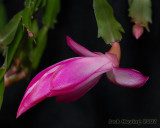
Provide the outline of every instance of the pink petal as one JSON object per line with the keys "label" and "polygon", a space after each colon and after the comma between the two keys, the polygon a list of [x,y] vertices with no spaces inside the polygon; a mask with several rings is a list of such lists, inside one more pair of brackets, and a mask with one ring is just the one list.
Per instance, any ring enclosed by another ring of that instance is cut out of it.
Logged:
{"label": "pink petal", "polygon": [[133,88],[139,87],[143,86],[148,79],[150,77],[143,76],[143,74],[136,70],[132,69],[127,69],[115,67],[114,69],[113,67],[113,71],[108,72],[107,75],[108,79],[114,83],[119,85],[121,86]]}
{"label": "pink petal", "polygon": [[46,73],[36,82],[29,88],[27,89],[25,94],[22,100],[17,113],[17,118],[23,113],[40,102],[46,98],[47,98],[50,93],[50,80],[53,73],[54,72],[60,68],[60,66],[56,66],[56,67],[52,69],[52,72]]}
{"label": "pink petal", "polygon": [[81,56],[85,56],[90,57],[98,56],[98,55],[90,51],[84,47],[80,45],[74,41],[69,37],[67,35],[66,39],[67,37],[67,43],[70,48],[79,55]]}
{"label": "pink petal", "polygon": [[[80,98],[85,94],[92,88],[97,84],[102,75],[99,76],[95,78],[91,81],[90,80],[90,79],[87,80],[80,84],[86,84],[84,85],[80,88],[77,89],[77,87],[70,90],[65,94],[61,95],[58,95],[56,98],[56,102],[72,102]],[[82,85],[78,85],[76,86],[80,86]],[[91,82],[88,82],[89,81]]]}
{"label": "pink petal", "polygon": [[77,60],[66,64],[52,76],[51,86],[51,90],[53,91],[60,90],[68,90],[74,87],[78,84],[79,84],[87,79],[91,76],[98,72],[99,72],[103,73],[108,71],[112,69],[113,64],[112,60],[111,62],[108,56],[108,58],[105,56],[99,56],[97,57],[80,57],[82,58]]}
{"label": "pink petal", "polygon": [[78,58],[73,58],[66,60],[63,61],[49,67],[42,71],[33,78],[28,87],[22,100],[17,113],[17,118],[23,113],[32,107],[40,102],[44,99],[48,97],[48,96],[51,92],[50,87],[50,82],[52,77],[55,72],[65,64],[71,62],[75,60],[80,59],[80,58],[76,57]]}
{"label": "pink petal", "polygon": [[[98,56],[100,57],[79,57],[66,60],[49,67],[38,74],[30,83],[23,98],[18,110],[17,117],[18,117],[23,113],[46,98],[53,93],[53,90],[58,90],[63,91],[63,89],[68,89],[72,88],[78,84],[79,84],[76,89],[80,88],[82,86],[81,82],[88,81],[85,84],[89,83],[88,78],[94,78],[93,79],[98,76],[92,77],[95,75],[94,74],[100,75],[103,73],[112,69],[112,63],[107,57],[103,56]],[[60,94],[64,94],[64,92],[62,93]]]}
{"label": "pink petal", "polygon": [[[101,76],[102,76],[102,72],[98,72],[92,75],[87,79],[86,80],[76,85],[76,86],[70,89],[67,90],[57,90],[55,91],[54,89],[51,94],[49,95],[49,97],[53,97],[53,96],[60,96],[60,95],[65,95],[66,94],[77,92],[78,90],[81,90],[81,88],[85,88],[86,85],[89,84],[91,81],[95,81],[95,82],[93,82],[92,86],[88,87],[89,89],[88,90],[91,89],[94,86],[94,83],[96,84],[96,80],[97,80],[98,83],[98,78],[100,79]],[[72,97],[74,99],[74,97]],[[87,87],[86,90],[87,90]],[[86,93],[87,91],[85,92]],[[95,79],[97,79],[95,80]],[[64,102],[66,102],[64,101]],[[85,91],[85,90],[84,90]],[[80,98],[80,97],[79,97]],[[68,99],[69,100],[69,99]]]}
{"label": "pink petal", "polygon": [[[47,72],[55,67],[59,65],[62,65],[69,62],[73,60],[75,60],[75,58],[69,58],[71,59],[64,60],[60,62],[50,66],[50,67],[47,68],[43,70],[34,77],[27,88],[27,90],[36,82]],[[79,57],[76,57],[76,59],[79,59]]]}

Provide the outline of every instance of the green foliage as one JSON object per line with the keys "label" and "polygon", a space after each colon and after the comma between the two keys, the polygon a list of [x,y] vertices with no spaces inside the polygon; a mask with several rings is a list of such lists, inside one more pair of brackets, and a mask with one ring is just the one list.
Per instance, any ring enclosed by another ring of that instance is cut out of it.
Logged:
{"label": "green foliage", "polygon": [[43,19],[43,24],[48,27],[52,27],[53,29],[54,25],[55,21],[56,23],[56,17],[60,10],[60,0],[47,0],[46,4],[45,13]]}
{"label": "green foliage", "polygon": [[2,80],[4,76],[6,70],[4,69],[7,69],[3,66],[1,67],[0,68],[0,80]]}
{"label": "green foliage", "polygon": [[31,58],[32,66],[33,69],[36,69],[38,66],[43,53],[46,46],[47,40],[47,31],[48,31],[47,27],[43,27],[39,32],[37,38],[37,42],[36,47],[33,51],[30,57]]}
{"label": "green foliage", "polygon": [[46,46],[47,40],[47,36],[48,30],[49,28],[53,28],[54,27],[54,23],[56,23],[56,19],[58,12],[59,14],[60,8],[60,0],[47,0],[45,4],[46,4],[45,10],[43,18],[43,21],[44,27],[41,28],[38,34],[36,39],[37,43],[36,44],[36,48],[34,48],[32,54],[30,58],[31,58],[32,64],[32,68],[35,69],[38,67],[39,63]]}
{"label": "green foliage", "polygon": [[31,12],[30,8],[26,8],[23,10],[22,17],[22,24],[26,27],[27,31],[31,31],[31,27],[32,21],[31,16],[32,18],[32,10]]}
{"label": "green foliage", "polygon": [[[2,105],[3,100],[4,90],[5,89],[4,86],[4,78],[0,80],[0,110]],[[0,70],[1,72],[1,68]]]}
{"label": "green foliage", "polygon": [[114,18],[113,10],[112,8],[106,0],[93,0],[93,5],[96,18],[98,26],[98,37],[102,37],[107,44],[109,44],[116,41],[121,40],[122,36],[120,32],[124,32],[124,30],[120,23]]}
{"label": "green foliage", "polygon": [[151,4],[151,0],[132,0],[131,4],[130,2],[129,15],[129,16],[133,19],[131,20],[137,24],[139,24],[146,27],[147,30],[149,31],[148,23],[152,23],[152,15]]}
{"label": "green foliage", "polygon": [[34,10],[35,12],[39,10],[39,8],[41,8],[45,7],[46,3],[47,0],[38,0],[34,8]]}
{"label": "green foliage", "polygon": [[21,12],[17,14],[10,20],[10,22],[8,24],[3,27],[0,31],[0,43],[6,46],[10,44],[13,40],[17,30],[19,24],[21,19]]}
{"label": "green foliage", "polygon": [[26,6],[25,10],[27,7],[29,9],[31,14],[33,14],[35,10],[35,9],[39,10],[37,9],[40,4],[42,1],[43,0],[26,0],[25,3],[25,8]]}
{"label": "green foliage", "polygon": [[[42,56],[47,43],[47,35],[49,28],[53,27],[56,20],[56,17],[60,9],[60,0],[26,0],[25,3],[25,8],[14,16],[4,27],[0,29],[0,47],[3,51],[3,54],[5,58],[5,62],[4,63],[0,68],[0,109],[2,104],[3,98],[5,81],[4,83],[4,76],[7,71],[10,70],[11,66],[14,62],[14,61],[19,59],[21,61],[21,65],[19,65],[19,70],[21,70],[29,74],[33,70],[34,70],[38,67],[40,60]],[[43,20],[43,24],[41,28],[38,25],[38,23],[36,17],[34,17],[35,13],[42,9],[45,10],[44,14],[42,18]],[[28,35],[30,31],[33,36]],[[0,16],[1,14],[1,9],[0,11]],[[1,27],[1,21],[0,23],[0,27]],[[5,24],[3,23],[2,23],[3,26]],[[0,6],[1,8],[1,4],[0,2]]]}
{"label": "green foliage", "polygon": [[3,99],[4,87],[4,77],[6,70],[10,67],[11,63],[16,51],[19,44],[21,40],[23,35],[22,26],[21,26],[19,27],[18,28],[18,29],[13,40],[13,42],[6,46],[5,46],[4,50],[5,48],[5,54],[6,58],[5,56],[5,61],[3,65],[2,66],[1,68],[0,66],[0,109],[2,104]]}
{"label": "green foliage", "polygon": [[6,69],[8,69],[10,66],[14,56],[19,45],[22,39],[23,35],[23,31],[22,26],[19,26],[15,37],[13,41],[10,45],[8,45],[7,60],[7,65]]}
{"label": "green foliage", "polygon": [[7,18],[5,10],[5,8],[2,2],[0,0],[0,18],[1,16],[0,25],[0,30],[7,22]]}

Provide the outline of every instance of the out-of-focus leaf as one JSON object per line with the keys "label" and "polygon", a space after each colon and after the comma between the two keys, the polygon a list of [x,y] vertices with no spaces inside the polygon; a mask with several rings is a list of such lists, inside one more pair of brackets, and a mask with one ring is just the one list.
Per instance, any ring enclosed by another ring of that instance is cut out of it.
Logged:
{"label": "out-of-focus leaf", "polygon": [[0,70],[0,80],[3,78],[6,70],[5,68],[1,67]]}
{"label": "out-of-focus leaf", "polygon": [[45,7],[47,2],[47,0],[42,0],[41,7]]}
{"label": "out-of-focus leaf", "polygon": [[134,21],[135,23],[141,25],[146,27],[144,28],[148,29],[146,30],[149,31],[148,23],[152,23],[152,17],[151,0],[133,0],[130,6],[129,11],[129,15],[132,19],[133,23]]}
{"label": "out-of-focus leaf", "polygon": [[28,57],[32,54],[33,50],[33,46],[37,44],[37,43],[36,39],[35,39],[38,35],[38,33],[39,29],[37,20],[34,20],[32,23],[32,24],[31,28],[33,33],[34,33],[34,36],[35,38],[28,38],[28,39],[26,43],[25,45],[24,43],[25,49],[25,51]]}
{"label": "out-of-focus leaf", "polygon": [[[25,6],[26,8],[30,8],[31,11],[33,11],[35,6],[36,6],[37,2],[37,0],[30,0],[26,0],[25,2]],[[40,0],[38,0],[38,1],[42,1]]]}
{"label": "out-of-focus leaf", "polygon": [[6,13],[5,8],[2,2],[0,2],[0,30],[7,22],[7,17]]}
{"label": "out-of-focus leaf", "polygon": [[[5,88],[4,81],[4,76],[6,71],[7,61],[7,53],[6,54],[5,61],[3,65],[2,66],[1,68],[0,66],[0,110],[2,105],[3,100],[3,96]],[[7,49],[6,46],[5,48]],[[7,52],[7,50],[5,51]]]}
{"label": "out-of-focus leaf", "polygon": [[112,8],[106,0],[93,0],[93,5],[96,18],[98,26],[98,37],[102,37],[107,44],[109,44],[118,40],[121,40],[122,36],[120,32],[124,32],[124,30],[120,23],[114,18],[113,10]]}
{"label": "out-of-focus leaf", "polygon": [[[3,100],[4,90],[5,90],[4,83],[4,78],[2,79],[0,79],[0,110],[2,105]],[[1,70],[0,69],[0,71],[1,71]]]}
{"label": "out-of-focus leaf", "polygon": [[22,26],[19,26],[17,32],[13,41],[8,47],[7,60],[7,69],[8,69],[11,63],[17,49],[20,42],[21,42],[23,35],[23,30]]}
{"label": "out-of-focus leaf", "polygon": [[[34,50],[34,45],[38,44],[37,43],[37,41],[36,40],[32,38],[27,38],[29,37],[25,35],[23,38],[23,39],[20,44],[20,45],[17,50],[16,53],[15,58],[17,58],[21,60],[21,67],[24,71],[28,73],[31,72],[32,65],[31,62],[30,56],[32,56],[33,48]],[[33,31],[35,35],[35,37],[37,37],[39,29],[38,26],[37,20],[35,20],[32,22],[32,26],[31,28]]]}
{"label": "out-of-focus leaf", "polygon": [[31,11],[32,9],[32,13],[37,12],[39,9],[40,8],[45,6],[46,0],[26,0],[25,3],[26,8],[30,8]]}
{"label": "out-of-focus leaf", "polygon": [[43,0],[38,0],[34,8],[35,13],[37,11],[38,11],[39,8],[42,3]]}
{"label": "out-of-focus leaf", "polygon": [[34,20],[33,21],[31,27],[32,30],[34,34],[34,37],[38,37],[37,36],[39,29],[38,23],[36,19]]}
{"label": "out-of-focus leaf", "polygon": [[32,12],[30,8],[26,8],[23,10],[22,19],[22,23],[26,28],[28,31],[32,31],[31,30],[32,19],[31,21]]}
{"label": "out-of-focus leaf", "polygon": [[4,55],[5,53],[5,59],[3,64],[0,68],[0,81],[3,77],[4,79],[4,75],[5,73],[7,68],[7,64],[8,52],[8,47],[4,47],[4,53],[5,51]]}
{"label": "out-of-focus leaf", "polygon": [[8,45],[12,42],[14,38],[19,24],[21,19],[21,12],[17,14],[12,18],[8,24],[3,27],[0,31],[0,43],[1,43],[6,46],[7,45]]}
{"label": "out-of-focus leaf", "polygon": [[36,47],[33,51],[30,57],[31,61],[32,61],[32,65],[33,69],[36,69],[37,68],[40,61],[42,55],[46,46],[47,39],[47,35],[48,29],[45,27],[43,27],[39,32],[38,36],[37,37],[37,43]]}
{"label": "out-of-focus leaf", "polygon": [[32,20],[32,16],[35,11],[37,11],[39,6],[40,6],[41,2],[41,0],[26,0],[25,3],[25,7],[26,7],[23,11],[22,22],[25,27],[26,27],[27,31],[31,31],[32,32],[31,28]]}
{"label": "out-of-focus leaf", "polygon": [[[33,68],[32,67],[31,64],[30,56],[32,56],[33,48],[34,50],[34,45],[38,44],[37,43],[37,41],[36,40],[32,38],[27,38],[29,37],[25,35],[27,34],[25,33],[21,42],[17,50],[16,51],[15,58],[20,59],[21,61],[21,68],[27,72],[30,72],[31,72],[31,69],[30,69],[30,71],[29,70],[29,68]],[[35,37],[37,37],[39,29],[38,26],[37,20],[35,19],[32,23],[31,29],[32,29],[35,35]]]}
{"label": "out-of-focus leaf", "polygon": [[56,21],[57,14],[59,13],[60,9],[60,0],[47,0],[46,3],[47,1],[46,5],[47,4],[46,6],[44,15],[43,20],[43,24],[47,26],[48,27],[52,27],[53,29],[54,25],[54,24]]}

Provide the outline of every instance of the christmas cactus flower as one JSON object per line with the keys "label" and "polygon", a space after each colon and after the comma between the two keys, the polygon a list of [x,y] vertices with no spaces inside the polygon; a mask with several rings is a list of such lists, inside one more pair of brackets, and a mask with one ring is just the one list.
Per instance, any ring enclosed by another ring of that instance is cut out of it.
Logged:
{"label": "christmas cactus flower", "polygon": [[40,102],[48,97],[56,96],[56,102],[71,102],[76,100],[83,96],[86,93],[97,84],[103,73],[107,73],[107,76],[109,80],[116,84],[127,87],[139,87],[143,85],[147,81],[148,77],[143,76],[140,72],[132,69],[126,69],[118,68],[119,64],[120,54],[120,50],[119,43],[116,42],[112,44],[112,49],[104,54],[97,52],[92,52],[75,42],[71,38],[67,37],[67,44],[77,53],[84,57],[77,57],[65,60],[49,67],[42,71],[33,78],[28,87],[22,100],[18,110],[17,117],[18,117],[23,113]]}

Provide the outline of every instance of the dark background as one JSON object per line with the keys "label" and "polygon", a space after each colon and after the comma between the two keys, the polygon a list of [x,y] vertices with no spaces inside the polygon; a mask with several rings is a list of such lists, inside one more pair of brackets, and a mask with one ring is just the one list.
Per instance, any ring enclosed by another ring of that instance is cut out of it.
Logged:
{"label": "dark background", "polygon": [[[109,82],[104,74],[102,78],[96,86],[84,96],[80,99],[71,103],[55,103],[55,97],[49,98],[40,103],[25,113],[16,120],[16,112],[26,89],[30,81],[23,80],[5,89],[3,106],[0,112],[0,128],[9,128],[13,127],[30,128],[100,128],[138,128],[136,127],[145,128],[160,128],[160,49],[160,32],[160,7],[159,9],[160,1],[158,0],[152,0],[153,16],[153,24],[150,25],[151,32],[149,33],[145,31],[142,37],[137,41],[132,35],[131,29],[133,24],[130,23],[130,19],[128,16],[128,5],[127,0],[108,0],[114,9],[114,13],[117,20],[121,23],[125,30],[125,34],[123,34],[123,38],[120,43],[122,51],[122,55],[120,67],[137,69],[145,75],[150,77],[146,84],[143,87],[135,89],[120,87]],[[48,43],[40,64],[39,68],[32,74],[32,78],[39,72],[45,68],[62,60],[77,56],[66,44],[66,35],[70,36],[74,40],[81,44],[92,51],[106,52],[111,47],[106,45],[102,39],[97,37],[97,26],[92,5],[92,0],[61,0],[61,10],[58,16],[56,25],[54,30],[50,30],[48,36]],[[158,123],[154,124],[142,125],[112,124],[108,124],[108,119],[117,119],[121,120],[124,119],[129,120],[133,119],[137,120],[150,119],[156,119]],[[8,16],[9,20],[14,14],[23,9],[23,0],[4,0]]]}

